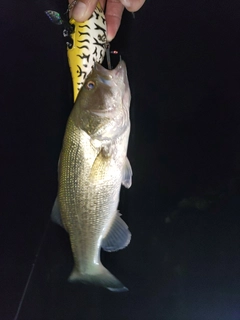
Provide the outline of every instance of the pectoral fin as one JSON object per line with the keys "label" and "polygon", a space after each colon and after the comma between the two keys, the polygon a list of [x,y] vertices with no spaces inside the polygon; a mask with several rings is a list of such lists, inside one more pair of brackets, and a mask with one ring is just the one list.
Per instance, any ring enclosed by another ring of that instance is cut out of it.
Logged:
{"label": "pectoral fin", "polygon": [[55,223],[64,228],[62,221],[61,216],[59,205],[58,196],[55,200],[52,211],[51,216],[51,220]]}
{"label": "pectoral fin", "polygon": [[126,223],[121,219],[120,214],[117,210],[116,216],[110,229],[110,230],[106,236],[102,241],[102,246],[103,250],[110,252],[115,251],[117,251],[126,247],[130,242],[131,238],[131,234]]}
{"label": "pectoral fin", "polygon": [[129,161],[127,157],[125,159],[125,163],[123,168],[122,185],[123,185],[127,188],[130,188],[132,183],[132,169]]}

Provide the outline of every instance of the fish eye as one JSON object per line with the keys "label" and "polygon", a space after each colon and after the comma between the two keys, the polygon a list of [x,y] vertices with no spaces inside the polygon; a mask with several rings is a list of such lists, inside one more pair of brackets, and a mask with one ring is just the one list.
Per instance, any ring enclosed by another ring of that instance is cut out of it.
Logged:
{"label": "fish eye", "polygon": [[95,82],[91,81],[88,81],[86,85],[87,89],[90,90],[94,89],[95,85]]}

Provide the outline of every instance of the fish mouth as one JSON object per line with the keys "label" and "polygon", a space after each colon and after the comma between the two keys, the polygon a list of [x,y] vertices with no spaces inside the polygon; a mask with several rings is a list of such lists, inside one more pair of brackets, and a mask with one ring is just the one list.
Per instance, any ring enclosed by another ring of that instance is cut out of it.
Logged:
{"label": "fish mouth", "polygon": [[112,108],[108,108],[110,109],[102,110],[97,110],[95,109],[94,111],[94,109],[90,111],[91,113],[100,117],[106,117],[107,114],[111,114],[110,113],[112,110]]}
{"label": "fish mouth", "polygon": [[96,71],[105,75],[107,75],[114,78],[118,78],[120,75],[120,77],[125,74],[127,73],[126,65],[124,61],[122,60],[120,60],[118,64],[115,68],[110,70],[103,67],[101,64],[97,63],[96,62],[95,67]]}

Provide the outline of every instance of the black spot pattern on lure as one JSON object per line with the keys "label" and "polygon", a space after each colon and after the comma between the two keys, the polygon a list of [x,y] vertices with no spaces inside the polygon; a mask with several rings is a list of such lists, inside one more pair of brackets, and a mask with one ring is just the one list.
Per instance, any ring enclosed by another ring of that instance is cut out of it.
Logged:
{"label": "black spot pattern on lure", "polygon": [[89,47],[85,46],[77,46],[78,49],[84,49],[84,48],[88,50],[89,50]]}
{"label": "black spot pattern on lure", "polygon": [[100,56],[102,59],[103,55],[103,50],[100,50]]}
{"label": "black spot pattern on lure", "polygon": [[79,57],[83,60],[83,59],[87,59],[87,62],[89,62],[90,55],[91,54],[87,55],[83,53],[82,55],[76,55]]}
{"label": "black spot pattern on lure", "polygon": [[79,35],[79,36],[86,35],[90,37],[90,35],[87,31],[86,33],[78,31]]}
{"label": "black spot pattern on lure", "polygon": [[95,13],[97,11],[101,13],[104,11],[101,9],[102,8],[97,6],[96,9]]}
{"label": "black spot pattern on lure", "polygon": [[89,20],[93,18],[93,14],[89,17],[88,21]]}
{"label": "black spot pattern on lure", "polygon": [[105,29],[99,26],[98,24],[94,23],[95,27],[95,30],[99,30],[103,31],[104,35],[105,33]]}
{"label": "black spot pattern on lure", "polygon": [[89,43],[91,42],[87,39],[83,39],[85,40],[78,40],[76,41],[82,43],[85,42]]}
{"label": "black spot pattern on lure", "polygon": [[[103,48],[105,47],[105,43],[101,42],[99,42],[95,37],[94,40],[96,42],[92,43],[95,45],[100,46]],[[101,38],[101,40],[102,40],[102,39]]]}
{"label": "black spot pattern on lure", "polygon": [[78,65],[77,64],[78,70],[77,69],[78,77],[82,77],[80,76],[84,75],[84,80],[86,77],[86,72],[82,71],[81,67]]}
{"label": "black spot pattern on lure", "polygon": [[[102,9],[97,6],[95,10],[92,14],[88,20],[92,19],[92,17],[93,19],[95,15],[96,20],[98,20],[100,13],[104,12],[102,10]],[[97,10],[99,13],[99,14],[96,12]]]}
{"label": "black spot pattern on lure", "polygon": [[96,20],[98,20],[99,16],[99,14],[95,12],[94,11]]}
{"label": "black spot pattern on lure", "polygon": [[87,27],[89,29],[91,28],[87,25],[78,25],[79,28],[82,28]]}

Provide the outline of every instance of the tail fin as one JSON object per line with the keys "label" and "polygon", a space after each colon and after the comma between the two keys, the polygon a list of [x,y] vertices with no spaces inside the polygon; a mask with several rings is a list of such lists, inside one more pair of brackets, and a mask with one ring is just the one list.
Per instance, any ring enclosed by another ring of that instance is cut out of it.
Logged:
{"label": "tail fin", "polygon": [[85,284],[90,284],[98,286],[104,287],[109,290],[115,292],[124,292],[129,290],[101,264],[97,266],[96,270],[92,273],[85,274],[81,274],[76,268],[74,268],[69,278],[69,281],[73,282],[74,281],[79,281]]}

